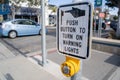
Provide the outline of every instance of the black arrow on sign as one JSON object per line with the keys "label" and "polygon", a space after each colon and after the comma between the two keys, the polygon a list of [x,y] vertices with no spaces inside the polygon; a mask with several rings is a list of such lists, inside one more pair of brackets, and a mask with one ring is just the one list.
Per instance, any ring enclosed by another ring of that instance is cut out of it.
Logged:
{"label": "black arrow on sign", "polygon": [[75,18],[77,18],[83,16],[85,16],[85,10],[83,10],[76,8],[72,7],[72,10],[68,10],[64,12],[67,13],[73,14],[71,15]]}
{"label": "black arrow on sign", "polygon": [[72,10],[62,11],[61,9],[61,26],[62,24],[62,18],[64,15],[64,13],[68,13],[72,14],[73,17],[76,18],[83,16],[85,16],[85,10],[83,10],[76,8],[72,7]]}

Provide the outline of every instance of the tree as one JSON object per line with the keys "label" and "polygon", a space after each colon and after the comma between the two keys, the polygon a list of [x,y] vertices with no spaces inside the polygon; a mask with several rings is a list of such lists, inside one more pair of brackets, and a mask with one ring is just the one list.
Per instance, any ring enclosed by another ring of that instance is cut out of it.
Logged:
{"label": "tree", "polygon": [[21,6],[21,3],[26,2],[28,4],[26,5],[33,6],[39,6],[41,4],[41,0],[10,0],[10,3],[15,5],[16,6]]}
{"label": "tree", "polygon": [[41,0],[9,0],[9,1],[11,5],[11,10],[13,20],[15,17],[15,13],[18,9],[19,11],[20,6],[21,8],[22,3],[26,2],[29,7],[38,6],[40,6]]}
{"label": "tree", "polygon": [[31,7],[32,6],[40,6],[41,2],[41,0],[26,0],[28,1],[28,5]]}
{"label": "tree", "polygon": [[114,20],[118,20],[118,16],[115,15],[113,18]]}
{"label": "tree", "polygon": [[[37,7],[41,5],[41,0],[27,0],[28,2],[28,6],[30,7],[37,6]],[[37,20],[40,25],[40,9],[38,9],[37,12]]]}
{"label": "tree", "polygon": [[118,17],[119,20],[117,29],[116,36],[119,37],[120,37],[120,0],[105,0],[107,1],[106,4],[107,5],[109,5],[107,6],[114,8],[112,7],[117,7],[119,9],[118,14],[119,19]]}
{"label": "tree", "polygon": [[17,10],[21,7],[21,3],[25,2],[25,0],[9,0],[9,1],[11,5],[11,9],[12,19],[15,19],[15,14],[16,10]]}
{"label": "tree", "polygon": [[57,7],[53,5],[54,6],[50,6],[49,4],[49,9],[52,10],[52,13],[56,13],[57,11]]}
{"label": "tree", "polygon": [[110,7],[119,7],[120,5],[118,4],[120,4],[119,0],[105,0],[107,1],[106,4],[107,5]]}

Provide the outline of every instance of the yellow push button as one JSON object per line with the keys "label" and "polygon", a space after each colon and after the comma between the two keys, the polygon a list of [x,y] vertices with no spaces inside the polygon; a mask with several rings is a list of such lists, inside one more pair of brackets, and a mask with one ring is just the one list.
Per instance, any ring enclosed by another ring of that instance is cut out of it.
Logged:
{"label": "yellow push button", "polygon": [[72,76],[79,71],[80,67],[80,60],[72,57],[66,56],[66,60],[61,66],[61,70],[64,75],[68,77],[71,77]]}

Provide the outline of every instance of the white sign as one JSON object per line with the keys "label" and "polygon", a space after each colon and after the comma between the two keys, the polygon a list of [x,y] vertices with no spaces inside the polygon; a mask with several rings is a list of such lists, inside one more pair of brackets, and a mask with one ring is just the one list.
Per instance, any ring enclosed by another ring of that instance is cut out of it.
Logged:
{"label": "white sign", "polygon": [[92,20],[91,18],[92,10],[91,6],[89,2],[83,2],[81,3],[76,3],[64,5],[61,5],[58,10],[58,15],[57,34],[58,32],[57,37],[58,51],[63,54],[69,55],[75,57],[84,59],[88,58],[90,52],[91,44],[90,46],[91,42],[91,24]]}

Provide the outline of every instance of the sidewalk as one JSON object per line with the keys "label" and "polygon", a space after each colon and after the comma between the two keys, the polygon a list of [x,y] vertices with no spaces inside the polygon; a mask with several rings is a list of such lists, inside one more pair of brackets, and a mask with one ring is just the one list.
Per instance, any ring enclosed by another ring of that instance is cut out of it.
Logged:
{"label": "sidewalk", "polygon": [[49,69],[47,68],[50,66],[46,67],[47,65],[44,67],[40,66],[42,65],[37,65],[28,60],[28,58],[25,58],[25,57],[21,55],[15,56],[2,44],[0,42],[0,56],[1,54],[0,59],[1,59],[0,62],[0,80],[68,80],[68,78],[64,77],[60,71],[60,67],[56,64],[51,61],[54,70],[57,70],[55,74],[57,73],[58,74],[57,77],[52,74],[45,69]]}
{"label": "sidewalk", "polygon": [[[43,80],[47,80],[52,79],[52,80],[56,80],[58,79],[54,77],[54,76],[47,72],[43,70],[42,69],[42,68],[33,64],[25,58],[23,56],[19,56],[12,59],[9,59],[5,61],[0,62],[0,71],[2,75],[1,76],[7,80],[41,80],[39,79]],[[0,79],[0,80],[4,80],[5,79]]]}
{"label": "sidewalk", "polygon": [[10,51],[2,44],[0,42],[0,61],[9,57],[14,57],[14,54]]}
{"label": "sidewalk", "polygon": [[[119,77],[120,79],[120,56],[108,53],[95,50],[92,50],[90,58],[85,60],[82,60],[83,64],[82,69],[82,76],[83,76],[88,80],[120,80]],[[55,54],[50,54],[48,55],[48,59],[52,60],[52,61],[60,64],[64,61],[62,55],[58,54],[60,55],[57,54],[59,53],[53,53]],[[59,57],[55,57],[58,56],[59,56]],[[51,58],[54,57],[56,58]],[[57,59],[59,60],[56,60]]]}

